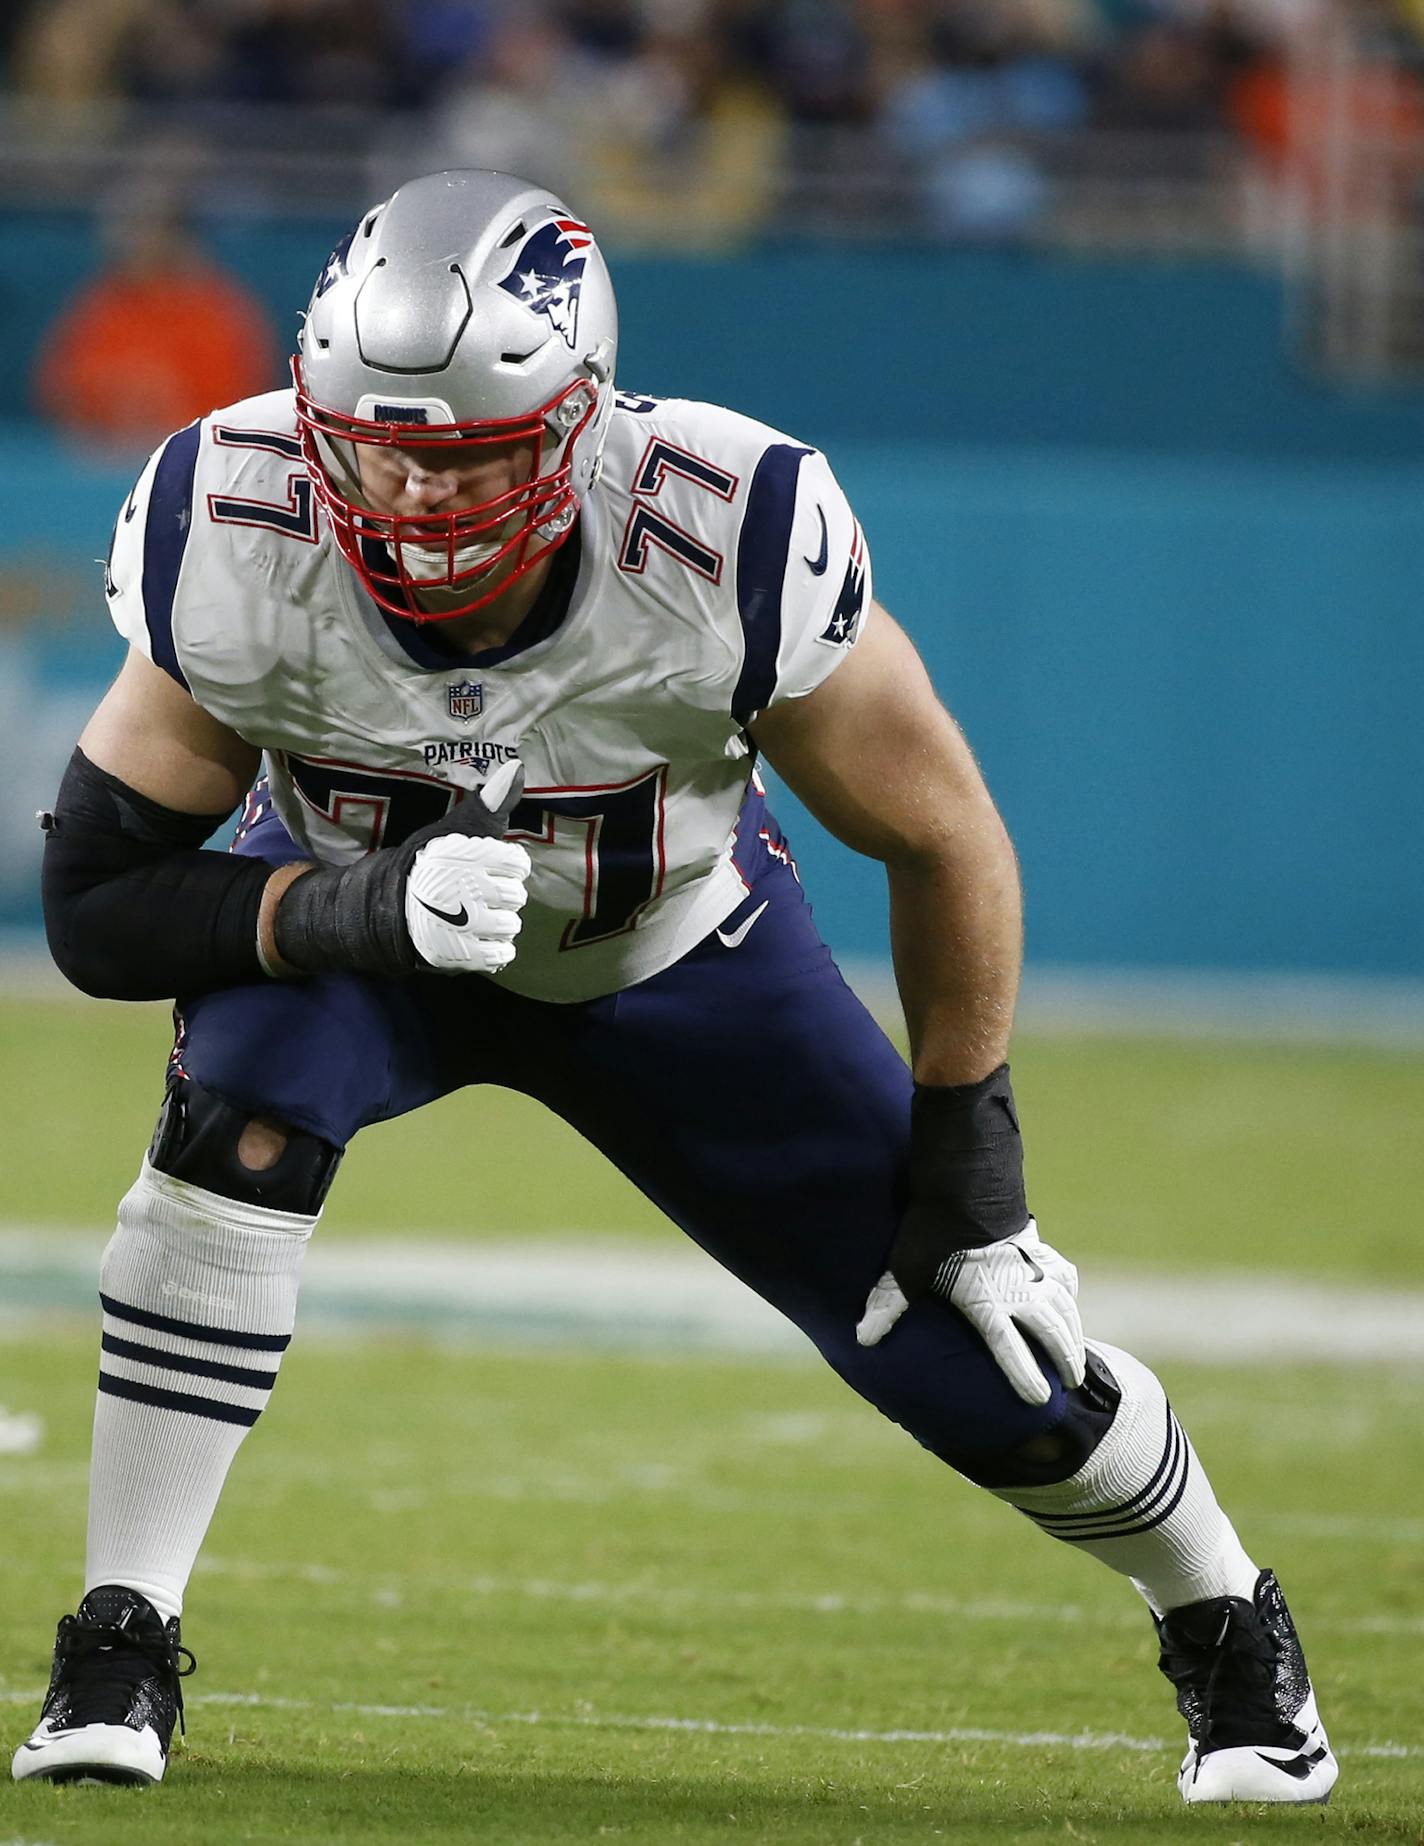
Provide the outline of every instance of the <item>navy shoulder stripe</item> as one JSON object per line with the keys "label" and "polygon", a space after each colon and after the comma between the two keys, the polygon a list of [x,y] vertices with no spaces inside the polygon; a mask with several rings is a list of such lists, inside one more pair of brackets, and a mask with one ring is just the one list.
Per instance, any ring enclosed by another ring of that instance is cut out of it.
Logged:
{"label": "navy shoulder stripe", "polygon": [[173,606],[178,578],[191,527],[193,485],[201,428],[197,420],[170,438],[157,465],[149,500],[144,541],[142,586],[145,614],[153,660],[188,691],[188,684],[179,664],[173,634]]}
{"label": "navy shoulder stripe", "polygon": [[801,461],[811,450],[779,443],[764,450],[752,477],[739,538],[736,567],[737,606],[744,637],[744,660],[732,700],[732,714],[743,726],[771,700],[775,687],[777,661],[781,639],[782,597]]}

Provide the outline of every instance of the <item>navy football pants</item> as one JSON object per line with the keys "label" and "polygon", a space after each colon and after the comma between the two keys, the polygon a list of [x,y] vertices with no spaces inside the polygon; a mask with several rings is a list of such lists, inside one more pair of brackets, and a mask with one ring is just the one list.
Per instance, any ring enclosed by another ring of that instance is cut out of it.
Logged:
{"label": "navy football pants", "polygon": [[[462,1086],[494,1082],[539,1099],[573,1126],[702,1247],[799,1326],[851,1386],[948,1462],[1002,1453],[1054,1425],[1066,1411],[1061,1388],[1041,1410],[1017,1399],[974,1330],[957,1312],[932,1303],[912,1307],[878,1348],[859,1348],[854,1327],[884,1266],[902,1201],[912,1082],[903,1060],[843,980],[817,930],[784,848],[768,851],[752,832],[751,894],[721,927],[727,932],[766,904],[740,945],[727,949],[714,932],[671,968],[621,992],[586,1003],[556,1004],[522,998],[483,976],[383,979],[340,973],[226,989],[182,1003],[181,1064],[187,1074],[241,1108],[278,1117],[342,1147],[363,1125],[395,1117]],[[234,850],[277,861],[301,856],[270,811],[247,830]],[[471,1099],[472,1147],[478,1145],[478,1100]]]}

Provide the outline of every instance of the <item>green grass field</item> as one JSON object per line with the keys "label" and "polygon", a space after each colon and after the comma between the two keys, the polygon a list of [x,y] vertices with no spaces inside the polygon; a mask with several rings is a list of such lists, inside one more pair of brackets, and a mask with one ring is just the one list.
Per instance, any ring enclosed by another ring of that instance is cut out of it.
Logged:
{"label": "green grass field", "polygon": [[[1326,1812],[1185,1812],[1172,1785],[1181,1728],[1153,1664],[1152,1632],[1130,1589],[956,1480],[814,1367],[712,1361],[485,1355],[381,1345],[348,1352],[296,1344],[269,1414],[243,1452],[190,1597],[185,1631],[201,1662],[190,1688],[189,1745],[158,1792],[8,1787],[0,1795],[0,1839],[147,1846],[154,1842],[696,1841],[1067,1840],[1419,1839],[1424,1810],[1418,1666],[1424,1623],[1418,1492],[1424,1453],[1415,1379],[1187,1372],[1171,1383],[1248,1541],[1288,1582],[1345,1768],[1338,1799]],[[91,1370],[89,1341],[68,1337],[5,1347],[5,1368],[47,1407],[59,1436],[44,1461],[0,1463],[8,1519],[0,1704],[18,1741],[45,1673],[49,1623],[70,1599],[78,1557]],[[1395,1743],[1412,1755],[1364,1754]]]}
{"label": "green grass field", "polygon": [[[201,1662],[189,1689],[189,1740],[161,1791],[0,1787],[0,1846],[152,1846],[543,1841],[1046,1842],[1424,1841],[1424,1507],[1424,1376],[1406,1369],[1172,1369],[1167,1384],[1251,1550],[1280,1571],[1302,1628],[1344,1778],[1328,1810],[1185,1811],[1173,1786],[1183,1731],[1155,1665],[1152,1629],[1129,1587],[953,1477],[811,1363],[697,1356],[480,1350],[443,1343],[299,1336],[273,1403],[240,1457],[190,1594],[184,1634]],[[1424,1286],[1417,1227],[1424,1059],[1362,1051],[1056,1038],[1025,1041],[1015,1058],[1035,1195],[1046,1233],[1078,1259],[1176,1271],[1222,1268]],[[561,1126],[517,1098],[481,1091],[363,1137],[350,1156],[320,1235],[672,1233]],[[8,1103],[0,1225],[102,1226],[131,1176],[156,1114],[167,1035],[162,1010],[38,1001],[0,1002],[0,1080]],[[0,1337],[0,1403],[44,1413],[50,1436],[37,1457],[0,1460],[6,1594],[0,1601],[0,1731],[12,1746],[31,1724],[56,1617],[73,1602],[80,1563],[96,1333],[84,1320],[57,1319]],[[481,1213],[465,1221],[451,1208],[478,1163]]]}

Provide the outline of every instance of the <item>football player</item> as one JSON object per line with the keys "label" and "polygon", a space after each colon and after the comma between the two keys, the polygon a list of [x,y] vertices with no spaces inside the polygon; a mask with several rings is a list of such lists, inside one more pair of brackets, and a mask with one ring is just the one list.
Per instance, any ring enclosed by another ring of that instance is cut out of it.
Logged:
{"label": "football player", "polygon": [[[157,1129],[101,1264],[103,1323],[84,1599],[60,1622],[50,1692],[14,1775],[154,1783],[162,1777],[190,1657],[179,1641],[183,1591],[235,1452],[266,1405],[294,1328],[302,1257],[351,1135],[466,1084],[497,1083],[537,1096],[601,1149],[702,1246],[799,1326],[846,1382],[958,1472],[1130,1580],[1149,1606],[1190,1740],[1179,1784],[1187,1801],[1324,1801],[1337,1775],[1281,1591],[1243,1549],[1154,1374],[1125,1352],[1082,1338],[1074,1267],[1041,1238],[1025,1198],[1020,1131],[1006,1058],[1021,952],[1014,854],[972,758],[904,634],[873,598],[866,540],[823,455],[745,416],[708,404],[617,393],[614,293],[591,230],[542,188],[490,172],[448,172],[416,180],[360,219],[317,278],[287,389],[218,410],[171,437],[151,459],[117,520],[105,589],[130,656],[80,738],[47,824],[43,899],[54,958],[86,992],[134,1000],[176,995],[180,1027]],[[840,840],[885,864],[910,1068],[852,995],[818,935],[755,766],[761,753]],[[231,853],[203,846],[250,789]]]}

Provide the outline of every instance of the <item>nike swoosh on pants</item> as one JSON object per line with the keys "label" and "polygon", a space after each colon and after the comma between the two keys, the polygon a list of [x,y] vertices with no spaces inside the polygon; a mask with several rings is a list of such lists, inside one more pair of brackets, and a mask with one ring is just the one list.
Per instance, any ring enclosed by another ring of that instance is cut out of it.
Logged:
{"label": "nike swoosh on pants", "polygon": [[725,931],[719,928],[716,932],[719,941],[726,947],[730,949],[738,947],[743,942],[753,926],[767,907],[769,900],[765,900],[735,930]]}

